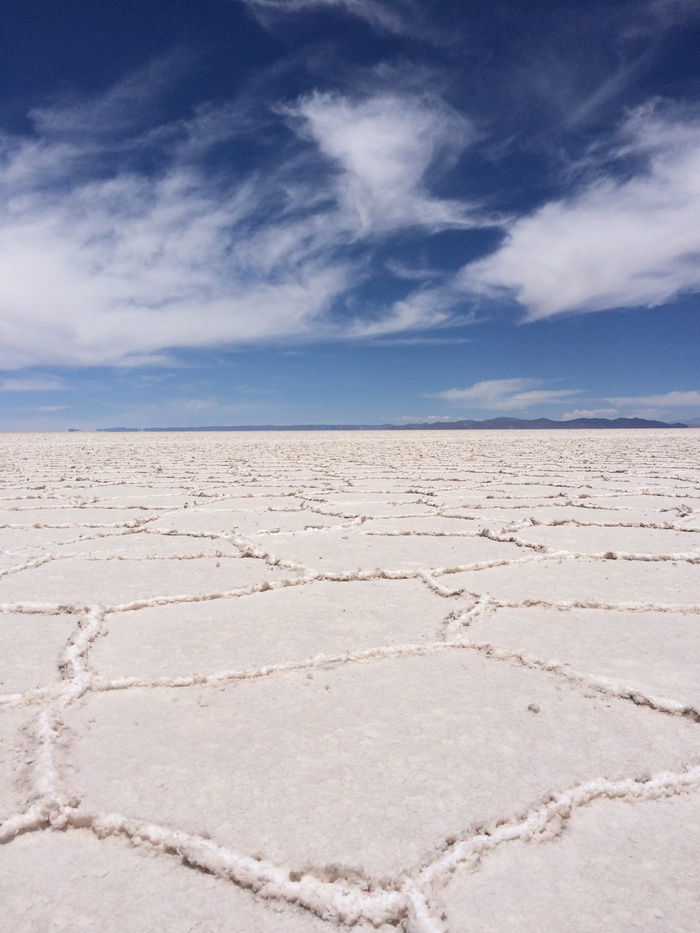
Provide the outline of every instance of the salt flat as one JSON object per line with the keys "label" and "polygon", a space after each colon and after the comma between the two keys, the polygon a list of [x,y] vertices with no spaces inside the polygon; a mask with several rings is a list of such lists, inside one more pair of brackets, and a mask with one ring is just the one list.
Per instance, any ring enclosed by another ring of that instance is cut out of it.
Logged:
{"label": "salt flat", "polygon": [[4,435],[0,437],[0,890],[0,928],[15,931],[199,930],[216,933],[319,933],[347,929],[439,933],[468,931],[695,931],[700,901],[700,431],[649,431]]}

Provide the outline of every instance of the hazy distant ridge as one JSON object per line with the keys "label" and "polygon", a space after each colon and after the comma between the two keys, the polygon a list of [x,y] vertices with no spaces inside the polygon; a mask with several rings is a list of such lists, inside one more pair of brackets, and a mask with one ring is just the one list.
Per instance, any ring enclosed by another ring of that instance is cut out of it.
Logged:
{"label": "hazy distant ridge", "polygon": [[532,420],[506,417],[501,417],[482,421],[472,420],[461,420],[449,422],[436,422],[395,425],[390,424],[378,425],[318,424],[286,425],[257,425],[190,427],[161,427],[139,428],[121,427],[99,428],[95,430],[106,432],[183,432],[212,431],[308,431],[435,430],[557,430],[580,429],[633,429],[656,428],[685,428],[689,425],[682,423],[672,423],[636,418],[619,418],[615,419],[593,418],[581,418],[564,421],[558,421],[542,418]]}
{"label": "hazy distant ridge", "polygon": [[615,419],[595,418],[580,418],[564,421],[556,421],[544,418],[527,420],[509,417],[500,417],[483,421],[463,420],[453,422],[414,424],[402,426],[407,429],[436,429],[495,430],[513,429],[518,430],[534,429],[540,430],[585,429],[629,429],[652,428],[684,428],[688,425],[681,423],[673,423],[635,418],[619,418]]}

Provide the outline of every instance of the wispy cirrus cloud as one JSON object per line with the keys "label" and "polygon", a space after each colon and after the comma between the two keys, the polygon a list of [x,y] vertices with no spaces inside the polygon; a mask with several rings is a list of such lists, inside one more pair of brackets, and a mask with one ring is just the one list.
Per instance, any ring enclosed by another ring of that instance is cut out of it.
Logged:
{"label": "wispy cirrus cloud", "polygon": [[475,210],[459,202],[434,198],[426,188],[426,175],[429,168],[437,162],[450,163],[476,135],[466,119],[438,99],[384,93],[365,99],[353,100],[343,96],[314,93],[287,111],[303,120],[303,128],[317,144],[321,152],[342,169],[336,180],[337,196],[340,204],[354,220],[359,235],[415,226],[431,229],[466,228],[487,223],[484,217],[478,219]]}
{"label": "wispy cirrus cloud", "polygon": [[539,405],[559,402],[564,399],[581,394],[578,390],[561,390],[542,388],[543,379],[512,378],[510,379],[481,381],[465,388],[454,388],[438,393],[431,394],[427,397],[442,399],[450,404],[464,408],[503,411],[525,409],[532,405]]}
{"label": "wispy cirrus cloud", "polygon": [[649,0],[643,10],[651,27],[655,26],[658,30],[659,25],[665,27],[700,17],[700,8],[695,0]]}
{"label": "wispy cirrus cloud", "polygon": [[189,398],[184,399],[177,399],[173,400],[173,405],[180,408],[184,411],[189,412],[197,412],[209,410],[217,407],[218,403],[216,399],[210,398],[205,399]]}
{"label": "wispy cirrus cloud", "polygon": [[154,117],[159,99],[167,94],[183,78],[191,63],[191,57],[182,50],[158,58],[128,75],[101,95],[84,99],[58,96],[53,102],[34,108],[28,113],[40,137],[69,140],[90,138],[96,144],[100,139],[117,137],[147,126]]}
{"label": "wispy cirrus cloud", "polygon": [[660,394],[640,396],[608,397],[601,400],[611,406],[583,410],[579,409],[562,414],[562,420],[571,420],[575,418],[591,418],[595,417],[614,418],[619,416],[626,417],[637,417],[663,420],[688,418],[693,414],[700,411],[700,391],[692,390],[688,391],[672,391]]}
{"label": "wispy cirrus cloud", "polygon": [[355,0],[238,0],[244,3],[263,20],[272,15],[285,15],[313,9],[336,8],[365,20],[378,30],[398,34],[411,34],[416,30],[416,6],[413,0]]}
{"label": "wispy cirrus cloud", "polygon": [[640,406],[662,409],[700,408],[700,391],[692,390],[690,391],[673,391],[666,393],[654,395],[610,398],[606,400],[619,407]]}
{"label": "wispy cirrus cloud", "polygon": [[596,176],[569,197],[547,203],[533,213],[512,223],[502,246],[486,258],[466,266],[458,282],[465,291],[500,299],[510,296],[525,309],[528,322],[568,312],[587,312],[626,307],[661,305],[683,294],[700,291],[700,185],[700,118],[696,112],[665,113],[663,108],[652,105],[635,110],[626,121],[612,156],[617,168],[597,171]]}
{"label": "wispy cirrus cloud", "polygon": [[[268,152],[266,167],[230,177],[208,171],[209,149],[239,131],[227,108],[210,108],[185,121],[135,132],[124,115],[127,102],[148,97],[139,87],[151,79],[144,73],[96,101],[36,111],[34,135],[0,138],[0,369],[37,365],[155,365],[169,360],[176,349],[234,345],[265,341],[370,337],[435,326],[449,316],[418,296],[370,314],[335,317],[334,308],[368,277],[367,252],[378,240],[417,226],[432,231],[480,222],[468,206],[431,196],[428,177],[440,162],[448,163],[471,140],[469,123],[434,97],[368,92],[360,97],[312,94],[267,116],[277,135],[288,134],[281,152]],[[98,131],[91,136],[92,113],[99,113]],[[105,128],[119,126],[116,143]]]}
{"label": "wispy cirrus cloud", "polygon": [[[475,310],[494,300],[516,300],[531,321],[560,314],[664,302],[700,288],[700,192],[694,180],[700,172],[700,125],[694,113],[649,106],[635,111],[605,150],[606,160],[570,193],[517,220],[493,219],[478,205],[437,193],[437,180],[479,137],[472,122],[435,94],[404,82],[367,77],[361,93],[312,93],[250,113],[242,103],[202,107],[189,119],[154,125],[155,102],[183,67],[174,59],[147,67],[95,99],[54,102],[32,110],[33,132],[0,136],[0,369],[42,365],[156,365],[171,361],[178,350],[268,342],[325,339],[376,339],[475,321]],[[506,228],[503,245],[455,275],[394,261],[378,249],[405,236],[491,226]],[[242,136],[264,156],[212,171],[213,150]],[[353,299],[380,267],[401,282],[387,302]],[[390,9],[384,3],[318,0],[341,7]]]}
{"label": "wispy cirrus cloud", "polygon": [[595,409],[578,409],[565,413],[561,416],[561,420],[566,421],[582,418],[607,418],[611,419],[617,417],[620,413],[617,408],[599,408]]}
{"label": "wispy cirrus cloud", "polygon": [[407,415],[396,417],[391,419],[392,423],[401,424],[447,423],[456,419],[452,416],[440,415]]}
{"label": "wispy cirrus cloud", "polygon": [[34,392],[57,391],[65,388],[65,383],[60,379],[56,377],[26,377],[22,378],[8,378],[0,380],[0,392]]}

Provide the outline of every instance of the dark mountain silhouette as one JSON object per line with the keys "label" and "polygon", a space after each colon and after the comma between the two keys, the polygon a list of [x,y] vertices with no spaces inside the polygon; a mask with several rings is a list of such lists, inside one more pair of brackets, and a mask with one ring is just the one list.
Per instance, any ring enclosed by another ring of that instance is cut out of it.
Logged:
{"label": "dark mountain silhouette", "polygon": [[564,421],[556,421],[544,418],[534,419],[523,419],[508,417],[500,417],[483,421],[471,420],[460,420],[449,422],[431,422],[400,425],[385,424],[376,425],[322,424],[218,426],[196,427],[153,427],[145,428],[113,427],[96,429],[103,432],[195,432],[232,431],[363,431],[382,430],[402,431],[411,430],[547,430],[687,428],[685,423],[668,423],[637,418],[618,418],[614,419],[594,418],[581,418]]}
{"label": "dark mountain silhouette", "polygon": [[619,418],[615,419],[595,418],[580,418],[564,421],[556,421],[544,418],[530,420],[508,417],[501,417],[482,421],[465,420],[443,423],[430,423],[401,426],[405,429],[419,429],[423,430],[436,429],[489,430],[528,430],[616,429],[663,428],[685,428],[687,424],[671,423],[635,418]]}

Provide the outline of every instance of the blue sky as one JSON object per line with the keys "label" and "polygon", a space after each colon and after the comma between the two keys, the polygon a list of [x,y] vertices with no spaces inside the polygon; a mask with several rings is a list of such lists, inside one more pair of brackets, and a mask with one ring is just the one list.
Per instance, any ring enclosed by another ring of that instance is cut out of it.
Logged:
{"label": "blue sky", "polygon": [[375,423],[496,417],[637,416],[686,421],[700,418],[700,3],[696,0],[644,0],[605,2],[537,0],[198,0],[45,3],[41,0],[7,0],[0,10],[0,430],[64,430],[69,427],[294,423]]}

